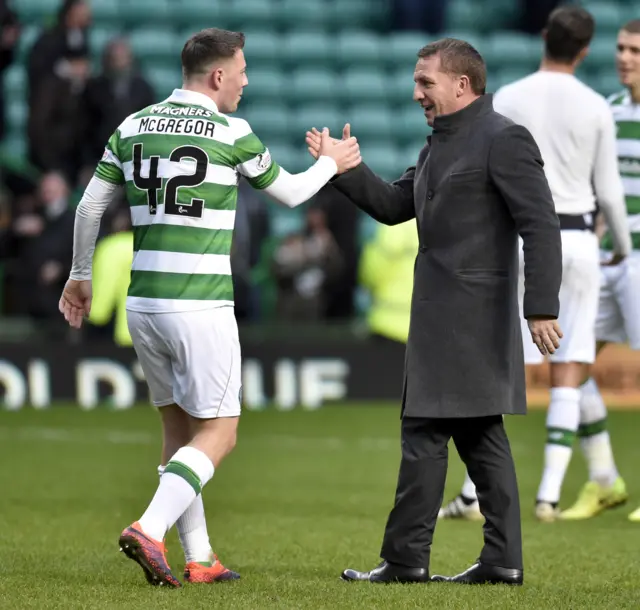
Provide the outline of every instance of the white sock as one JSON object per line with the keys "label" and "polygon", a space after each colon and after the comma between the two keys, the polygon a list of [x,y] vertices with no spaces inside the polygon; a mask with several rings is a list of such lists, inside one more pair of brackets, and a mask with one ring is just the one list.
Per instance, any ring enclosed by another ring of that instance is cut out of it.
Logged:
{"label": "white sock", "polygon": [[537,496],[538,501],[555,504],[559,502],[561,489],[572,454],[572,448],[579,422],[580,414],[580,390],[572,388],[551,388],[551,400],[548,411],[546,423],[547,431],[547,442],[545,447],[544,470]]}
{"label": "white sock", "polygon": [[[183,548],[186,563],[195,562],[207,564],[212,562],[213,558],[213,551],[209,539],[202,495],[199,493],[193,501],[176,522],[176,526],[181,544]],[[161,477],[164,471],[164,466],[158,466],[158,473]]]}
{"label": "white sock", "polygon": [[167,464],[161,477],[159,486],[149,506],[139,521],[140,526],[144,533],[156,540],[162,541],[167,532],[187,509],[201,491],[202,487],[211,479],[214,473],[214,466],[206,454],[192,447],[186,446],[178,450]]}
{"label": "white sock", "polygon": [[619,476],[613,454],[609,434],[606,428],[607,410],[595,380],[591,377],[581,388],[580,413],[580,423],[579,432],[581,448],[585,457],[589,472],[589,479],[596,482],[605,487],[611,487]]}
{"label": "white sock", "polygon": [[461,495],[466,499],[473,500],[477,500],[476,488],[467,471],[465,473],[465,479],[462,488]]}

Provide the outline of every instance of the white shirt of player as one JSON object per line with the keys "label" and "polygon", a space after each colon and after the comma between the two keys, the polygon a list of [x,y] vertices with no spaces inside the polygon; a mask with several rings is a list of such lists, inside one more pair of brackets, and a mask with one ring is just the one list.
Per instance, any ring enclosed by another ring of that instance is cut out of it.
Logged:
{"label": "white shirt of player", "polygon": [[627,255],[631,248],[622,183],[618,169],[615,125],[610,108],[605,99],[571,74],[548,71],[538,71],[526,77],[503,87],[494,96],[493,109],[530,130],[540,150],[545,166],[545,172],[558,214],[579,215],[595,211],[597,201],[604,214],[618,253]]}

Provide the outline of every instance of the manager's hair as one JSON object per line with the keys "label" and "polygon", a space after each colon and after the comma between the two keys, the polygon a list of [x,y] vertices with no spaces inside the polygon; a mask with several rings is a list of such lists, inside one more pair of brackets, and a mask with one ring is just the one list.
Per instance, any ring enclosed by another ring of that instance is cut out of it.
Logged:
{"label": "manager's hair", "polygon": [[472,45],[465,41],[453,38],[444,38],[427,44],[418,51],[418,58],[424,58],[436,56],[440,57],[441,71],[458,76],[468,76],[472,92],[478,95],[485,94],[487,76],[485,63],[481,55]]}
{"label": "manager's hair", "polygon": [[595,23],[593,16],[586,9],[576,6],[563,6],[554,10],[549,16],[545,29],[545,54],[549,59],[562,63],[571,63],[576,60],[581,51],[588,47],[594,35]]}
{"label": "manager's hair", "polygon": [[232,58],[238,50],[244,48],[245,37],[243,33],[214,28],[209,28],[196,33],[188,39],[183,48],[181,55],[182,69],[184,78],[188,78],[196,74],[203,74],[217,61]]}

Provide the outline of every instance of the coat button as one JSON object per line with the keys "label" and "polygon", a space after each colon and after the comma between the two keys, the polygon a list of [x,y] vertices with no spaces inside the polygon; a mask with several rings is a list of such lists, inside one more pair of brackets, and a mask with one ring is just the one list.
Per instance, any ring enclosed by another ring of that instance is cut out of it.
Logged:
{"label": "coat button", "polygon": [[433,190],[428,190],[427,195],[428,200],[434,199],[433,198],[434,193]]}

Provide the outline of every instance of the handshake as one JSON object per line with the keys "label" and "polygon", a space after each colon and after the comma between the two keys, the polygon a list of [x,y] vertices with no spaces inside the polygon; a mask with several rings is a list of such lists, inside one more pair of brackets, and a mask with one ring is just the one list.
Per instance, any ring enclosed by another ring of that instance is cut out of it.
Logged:
{"label": "handshake", "polygon": [[356,138],[350,136],[350,126],[347,122],[343,129],[342,140],[338,140],[331,137],[328,128],[324,128],[322,132],[314,128],[306,133],[306,142],[310,153],[316,160],[321,156],[327,156],[333,159],[337,166],[337,174],[341,174],[358,166],[362,162],[359,146]]}

